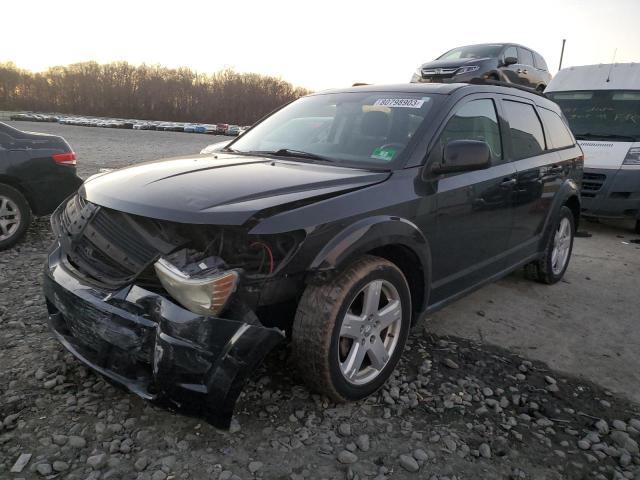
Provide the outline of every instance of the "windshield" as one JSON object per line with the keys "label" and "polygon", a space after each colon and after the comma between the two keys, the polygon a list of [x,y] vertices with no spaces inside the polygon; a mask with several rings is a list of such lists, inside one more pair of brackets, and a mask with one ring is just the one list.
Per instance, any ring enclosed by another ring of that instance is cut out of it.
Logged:
{"label": "windshield", "polygon": [[373,167],[390,168],[392,163],[396,163],[431,109],[434,102],[434,96],[401,92],[352,92],[348,93],[322,94],[302,98],[283,108],[254,127],[229,146],[234,152],[283,155],[305,161],[327,161],[351,166],[368,168]]}
{"label": "windshield", "polygon": [[608,90],[595,90],[593,91],[551,92],[546,95],[558,104],[567,118],[575,137],[579,139],[595,139],[602,138],[614,141],[640,141],[640,91]]}
{"label": "windshield", "polygon": [[447,52],[436,60],[446,60],[465,59],[474,58],[497,57],[502,49],[503,45],[499,45],[475,45],[456,48]]}

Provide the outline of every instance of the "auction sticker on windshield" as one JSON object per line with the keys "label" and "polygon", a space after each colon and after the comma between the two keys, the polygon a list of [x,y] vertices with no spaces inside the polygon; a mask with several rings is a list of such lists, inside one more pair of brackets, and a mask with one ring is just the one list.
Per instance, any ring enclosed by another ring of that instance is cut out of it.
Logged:
{"label": "auction sticker on windshield", "polygon": [[374,105],[379,106],[406,108],[421,108],[424,103],[424,99],[398,98],[382,98],[375,101]]}
{"label": "auction sticker on windshield", "polygon": [[370,158],[375,159],[388,161],[392,160],[396,153],[396,149],[389,148],[377,147],[373,152]]}

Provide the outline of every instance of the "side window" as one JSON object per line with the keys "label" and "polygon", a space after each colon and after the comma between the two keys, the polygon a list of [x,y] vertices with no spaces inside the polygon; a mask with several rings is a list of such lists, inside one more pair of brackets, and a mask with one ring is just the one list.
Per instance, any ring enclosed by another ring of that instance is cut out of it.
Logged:
{"label": "side window", "polygon": [[533,106],[529,104],[506,100],[503,100],[503,106],[505,114],[510,126],[510,132],[513,160],[523,159],[541,154],[545,148],[544,136],[542,126]]}
{"label": "side window", "polygon": [[493,101],[489,99],[481,99],[477,100],[473,100],[463,105],[448,121],[439,138],[439,147],[441,152],[447,143],[456,140],[474,140],[485,141],[489,146],[491,151],[492,161],[496,162],[502,159],[502,149],[500,131],[495,108]]}
{"label": "side window", "polygon": [[550,141],[552,148],[564,148],[573,146],[575,142],[572,135],[559,115],[552,111],[542,108],[538,108],[544,124],[547,137]]}
{"label": "side window", "polygon": [[512,46],[510,46],[505,49],[503,57],[505,58],[508,57],[513,57],[517,59],[518,57],[518,55],[516,47]]}
{"label": "side window", "polygon": [[523,65],[535,66],[534,65],[534,60],[532,52],[526,49],[519,47],[517,48],[518,52],[519,63]]}
{"label": "side window", "polygon": [[541,70],[548,71],[548,68],[546,63],[543,57],[539,54],[535,52],[534,53],[535,67]]}

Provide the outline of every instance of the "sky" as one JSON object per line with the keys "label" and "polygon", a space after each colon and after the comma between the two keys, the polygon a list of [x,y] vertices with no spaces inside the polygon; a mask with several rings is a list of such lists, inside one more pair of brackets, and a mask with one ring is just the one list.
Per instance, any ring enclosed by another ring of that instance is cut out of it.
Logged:
{"label": "sky", "polygon": [[403,0],[301,0],[297,1],[221,0],[180,1],[112,0],[102,2],[62,0],[5,0],[2,4],[2,31],[0,45],[0,62],[13,61],[20,67],[39,72],[51,66],[93,60],[101,63],[124,60],[134,64],[159,64],[170,67],[186,66],[203,73],[211,73],[229,67],[241,72],[254,72],[280,77],[296,85],[315,90],[348,86],[355,82],[378,83],[405,83],[421,63],[432,60],[453,47],[476,43],[517,42],[534,49],[544,56],[552,73],[557,72],[562,40],[567,39],[563,67],[611,62],[615,53],[616,62],[640,62],[640,0],[537,0],[533,2],[494,0],[407,1]]}

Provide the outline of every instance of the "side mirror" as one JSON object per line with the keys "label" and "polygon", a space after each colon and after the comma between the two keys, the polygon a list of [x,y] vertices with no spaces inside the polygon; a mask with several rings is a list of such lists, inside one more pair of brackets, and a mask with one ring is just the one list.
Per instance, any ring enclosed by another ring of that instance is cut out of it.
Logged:
{"label": "side mirror", "polygon": [[444,149],[442,162],[434,164],[431,168],[431,172],[437,174],[463,172],[477,170],[490,167],[491,152],[488,144],[484,141],[468,140],[455,140],[448,143]]}
{"label": "side mirror", "polygon": [[518,59],[515,57],[508,56],[510,57],[504,57],[504,62],[503,62],[505,66],[509,66],[518,63]]}

